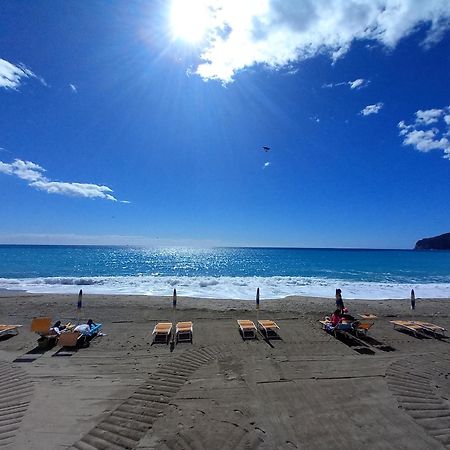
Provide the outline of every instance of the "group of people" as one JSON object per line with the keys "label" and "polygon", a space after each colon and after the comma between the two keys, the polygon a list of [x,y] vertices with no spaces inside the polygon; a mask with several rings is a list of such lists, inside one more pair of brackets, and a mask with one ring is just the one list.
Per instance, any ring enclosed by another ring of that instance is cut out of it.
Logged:
{"label": "group of people", "polygon": [[[98,324],[94,323],[92,319],[89,319],[86,324],[80,324],[74,327],[72,331],[77,332],[78,332],[82,335],[83,335],[87,336],[91,334],[91,332],[97,325]],[[50,332],[55,334],[59,336],[62,332],[68,328],[68,326],[66,325],[62,325],[61,321],[59,320],[50,328]]]}

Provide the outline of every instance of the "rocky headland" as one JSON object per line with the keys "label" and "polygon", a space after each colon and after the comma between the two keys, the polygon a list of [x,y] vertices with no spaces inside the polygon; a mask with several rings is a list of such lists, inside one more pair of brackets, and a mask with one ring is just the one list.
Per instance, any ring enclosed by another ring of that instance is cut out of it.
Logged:
{"label": "rocky headland", "polygon": [[416,242],[415,247],[416,250],[431,250],[429,249],[438,250],[450,250],[450,233],[446,233],[441,235],[433,237],[427,238],[422,239]]}

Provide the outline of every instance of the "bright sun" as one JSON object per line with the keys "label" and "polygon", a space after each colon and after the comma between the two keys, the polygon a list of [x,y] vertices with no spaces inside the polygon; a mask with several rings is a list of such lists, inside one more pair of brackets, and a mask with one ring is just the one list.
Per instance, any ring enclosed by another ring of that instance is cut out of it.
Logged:
{"label": "bright sun", "polygon": [[208,27],[210,18],[205,0],[172,0],[170,18],[172,32],[175,38],[179,38],[187,41],[193,43],[199,42],[204,36]]}

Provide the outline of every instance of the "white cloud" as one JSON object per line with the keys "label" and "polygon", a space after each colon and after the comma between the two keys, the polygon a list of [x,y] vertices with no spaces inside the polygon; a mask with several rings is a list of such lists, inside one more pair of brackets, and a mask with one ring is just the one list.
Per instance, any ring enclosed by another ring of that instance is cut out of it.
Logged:
{"label": "white cloud", "polygon": [[69,83],[69,86],[71,90],[73,93],[77,93],[78,91],[77,86],[71,83],[70,85]]}
{"label": "white cloud", "polygon": [[428,110],[418,110],[416,113],[416,123],[422,123],[426,125],[427,125],[438,122],[439,119],[443,113],[443,110],[439,109],[432,109]]}
{"label": "white cloud", "polygon": [[416,31],[422,25],[426,30],[425,46],[432,44],[441,39],[450,26],[450,8],[447,0],[257,0],[198,0],[208,12],[206,37],[200,48],[200,64],[193,70],[204,79],[218,79],[225,83],[230,82],[238,71],[258,64],[275,69],[290,67],[295,63],[322,54],[329,54],[334,61],[346,53],[354,41],[361,40],[374,41],[389,48],[394,48],[401,39]]}
{"label": "white cloud", "polygon": [[351,89],[359,89],[364,87],[368,85],[369,81],[368,80],[360,79],[356,79],[356,80],[348,82],[349,85]]}
{"label": "white cloud", "polygon": [[[109,187],[101,185],[86,183],[67,182],[53,181],[44,176],[45,169],[38,165],[30,161],[25,161],[18,159],[11,163],[5,163],[0,160],[0,173],[15,176],[27,182],[29,186],[42,191],[53,194],[90,198],[99,198],[114,201],[118,200],[112,195],[112,191]],[[126,200],[121,203],[129,203]]]}
{"label": "white cloud", "polygon": [[325,84],[321,87],[326,88],[332,88],[342,86],[349,86],[351,90],[352,89],[360,89],[367,86],[370,82],[369,80],[361,79],[357,79],[353,81],[335,83],[331,83]]}
{"label": "white cloud", "polygon": [[[432,150],[444,150],[444,158],[450,159],[450,142],[447,136],[450,136],[450,106],[440,109],[418,110],[415,114],[415,121],[411,124],[407,124],[403,121],[399,122],[398,127],[400,130],[399,134],[403,137],[403,145],[411,145],[421,152],[428,152]],[[431,129],[426,127],[433,124]]]}
{"label": "white cloud", "polygon": [[366,106],[360,113],[364,116],[367,116],[372,114],[376,114],[382,109],[383,105],[383,103],[382,102],[378,102],[378,103]]}
{"label": "white cloud", "polygon": [[5,60],[0,58],[0,87],[7,89],[17,90],[21,84],[23,78],[35,78],[39,80],[42,84],[46,85],[45,80],[34,73],[23,64],[15,65]]}

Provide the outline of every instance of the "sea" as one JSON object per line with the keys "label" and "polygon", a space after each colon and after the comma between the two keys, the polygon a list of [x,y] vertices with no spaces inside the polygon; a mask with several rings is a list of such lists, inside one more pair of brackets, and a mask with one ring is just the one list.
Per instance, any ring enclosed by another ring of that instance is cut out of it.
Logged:
{"label": "sea", "polygon": [[66,246],[0,245],[0,290],[22,290],[32,293],[77,293],[81,288],[85,294],[117,294],[172,295],[173,289],[181,296],[223,299],[255,299],[256,289],[260,288],[261,298],[276,299],[292,295],[301,295],[323,297],[334,297],[335,289],[341,288],[344,299],[408,299],[413,288],[418,298],[450,298],[450,251],[379,250],[361,249],[250,248],[148,248],[92,246]]}

